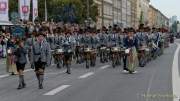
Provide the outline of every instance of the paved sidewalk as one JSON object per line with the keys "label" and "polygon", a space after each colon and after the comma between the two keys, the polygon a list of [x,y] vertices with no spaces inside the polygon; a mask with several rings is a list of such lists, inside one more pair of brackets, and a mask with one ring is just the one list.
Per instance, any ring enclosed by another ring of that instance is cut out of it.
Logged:
{"label": "paved sidewalk", "polygon": [[0,75],[5,74],[7,74],[6,69],[6,59],[0,59]]}

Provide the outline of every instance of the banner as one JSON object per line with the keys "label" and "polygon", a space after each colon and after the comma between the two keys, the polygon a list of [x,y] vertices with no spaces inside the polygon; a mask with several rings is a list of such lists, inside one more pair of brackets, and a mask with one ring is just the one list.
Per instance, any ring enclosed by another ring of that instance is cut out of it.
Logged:
{"label": "banner", "polygon": [[38,16],[38,0],[33,0],[33,4],[32,2],[33,6],[33,23],[34,21]]}
{"label": "banner", "polygon": [[0,0],[0,21],[7,22],[9,21],[9,17],[8,12],[9,8],[8,7],[8,0]]}
{"label": "banner", "polygon": [[30,10],[30,4],[31,0],[19,0],[19,8],[20,18],[23,20],[29,20]]}

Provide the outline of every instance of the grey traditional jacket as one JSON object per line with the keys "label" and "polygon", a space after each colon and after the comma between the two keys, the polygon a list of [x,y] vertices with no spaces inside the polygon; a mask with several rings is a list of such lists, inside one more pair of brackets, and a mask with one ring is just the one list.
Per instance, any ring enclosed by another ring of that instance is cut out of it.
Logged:
{"label": "grey traditional jacket", "polygon": [[26,58],[27,53],[27,49],[24,47],[20,47],[16,49],[15,52],[15,58],[16,56],[15,62],[22,64],[26,64],[27,62],[27,56]]}
{"label": "grey traditional jacket", "polygon": [[34,62],[38,62],[36,61],[41,60],[41,62],[44,62],[48,64],[46,65],[50,65],[51,61],[51,49],[49,43],[46,41],[41,42],[41,43],[36,41],[34,45],[33,46],[33,52]]}

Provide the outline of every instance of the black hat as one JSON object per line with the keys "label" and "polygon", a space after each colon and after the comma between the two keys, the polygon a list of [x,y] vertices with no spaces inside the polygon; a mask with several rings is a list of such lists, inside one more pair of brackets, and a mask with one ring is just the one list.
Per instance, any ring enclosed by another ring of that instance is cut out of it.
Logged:
{"label": "black hat", "polygon": [[132,28],[128,28],[128,32],[134,32],[135,34],[135,30]]}
{"label": "black hat", "polygon": [[144,29],[144,24],[140,24],[139,27],[139,29]]}
{"label": "black hat", "polygon": [[42,31],[39,32],[38,33],[37,32],[36,37],[41,36],[47,37],[46,36]]}

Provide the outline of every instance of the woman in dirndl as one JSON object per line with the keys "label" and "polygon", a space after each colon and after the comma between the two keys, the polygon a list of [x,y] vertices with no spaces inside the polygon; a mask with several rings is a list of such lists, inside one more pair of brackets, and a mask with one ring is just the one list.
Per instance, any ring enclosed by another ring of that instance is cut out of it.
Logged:
{"label": "woman in dirndl", "polygon": [[15,58],[14,51],[16,48],[16,41],[14,37],[12,37],[8,40],[7,45],[7,61],[6,59],[7,72],[13,74],[11,75],[16,75],[17,73],[16,65],[15,62]]}
{"label": "woman in dirndl", "polygon": [[127,35],[124,39],[124,47],[126,48],[125,53],[125,55],[123,59],[124,65],[124,72],[134,73],[136,72],[135,70],[138,65],[137,51],[136,50],[138,47],[138,41],[135,35],[134,36],[135,30],[133,28],[129,28],[127,34]]}

